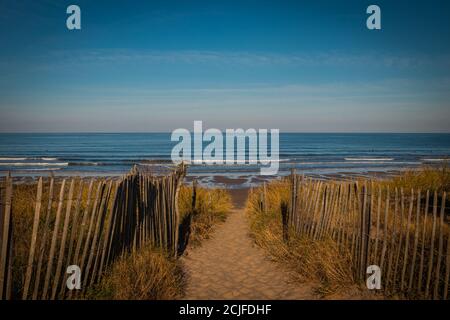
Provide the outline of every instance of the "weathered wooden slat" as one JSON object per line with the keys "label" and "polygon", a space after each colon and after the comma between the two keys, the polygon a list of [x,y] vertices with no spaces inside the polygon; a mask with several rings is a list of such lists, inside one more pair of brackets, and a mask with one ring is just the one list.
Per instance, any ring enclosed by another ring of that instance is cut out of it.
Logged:
{"label": "weathered wooden slat", "polygon": [[313,217],[310,230],[310,237],[313,238],[315,234],[317,227],[317,222],[319,218],[318,216],[320,213],[321,200],[322,190],[322,186],[323,186],[322,182],[319,182],[318,189],[316,196],[315,202],[314,209]]}
{"label": "weathered wooden slat", "polygon": [[292,184],[291,197],[291,201],[290,212],[288,222],[289,225],[290,221],[293,221],[293,218],[296,213],[297,209],[296,207],[297,203],[297,192],[298,187],[297,185],[298,181],[297,180],[297,176],[295,172],[295,169],[291,169]]}
{"label": "weathered wooden slat", "polygon": [[406,233],[405,246],[403,260],[403,264],[401,278],[401,282],[400,286],[402,291],[403,291],[406,285],[405,279],[406,275],[406,271],[408,263],[408,259],[410,236],[410,231],[412,214],[414,202],[414,192],[415,191],[411,190],[411,196],[409,204],[408,218],[406,228]]}
{"label": "weathered wooden slat", "polygon": [[107,224],[106,228],[106,232],[104,238],[101,257],[99,269],[99,274],[102,274],[104,272],[104,268],[108,265],[107,262],[107,255],[109,250],[108,249],[110,244],[112,240],[112,234],[114,226],[115,210],[114,205],[115,207],[118,196],[118,184],[116,181],[115,185],[114,190],[113,202],[111,210],[109,215]]}
{"label": "weathered wooden slat", "polygon": [[415,272],[415,264],[416,260],[418,243],[420,226],[419,221],[420,223],[420,207],[421,193],[420,188],[417,193],[416,215],[414,239],[413,252],[411,263],[410,276],[409,280],[408,289],[411,292],[413,288],[413,279]]}
{"label": "weathered wooden slat", "polygon": [[355,228],[356,238],[355,251],[355,255],[356,267],[355,265],[356,278],[358,281],[362,281],[360,272],[361,268],[361,264],[360,253],[362,240],[361,229],[361,219],[362,221],[361,212],[362,207],[361,190],[361,186],[355,181],[355,195],[354,199],[355,207],[354,211],[355,217]]}
{"label": "weathered wooden slat", "polygon": [[[395,249],[397,238],[396,222],[398,217],[398,190],[399,189],[395,188],[394,209],[393,216],[392,231],[389,246],[389,254],[387,271],[387,275],[385,281],[385,290],[388,292],[390,289],[392,269],[393,267],[393,262],[395,251]],[[395,284],[392,279],[392,284],[395,290]],[[398,235],[401,237],[401,234]]]}
{"label": "weathered wooden slat", "polygon": [[429,297],[429,293],[431,281],[431,277],[433,268],[434,253],[435,237],[436,232],[437,212],[437,201],[438,203],[437,191],[434,192],[433,207],[433,215],[432,232],[430,240],[430,256],[428,262],[428,267],[427,278],[425,288],[425,297],[427,298]]}
{"label": "weathered wooden slat", "polygon": [[400,199],[400,215],[399,236],[399,240],[398,247],[396,251],[396,256],[394,270],[394,278],[393,280],[394,286],[397,286],[397,275],[400,273],[398,268],[400,267],[400,259],[402,251],[403,237],[403,230],[404,225],[407,225],[404,223],[405,207],[404,200],[405,200],[404,196],[404,192],[402,188],[401,187],[400,194],[401,192]]}
{"label": "weathered wooden slat", "polygon": [[81,207],[84,188],[84,184],[82,180],[80,180],[78,192],[76,199],[73,217],[71,225],[71,232],[69,240],[69,248],[68,252],[67,259],[69,263],[74,263],[73,257],[73,253],[77,235],[79,235],[79,231],[81,226],[79,222],[80,218],[80,213]]}
{"label": "weathered wooden slat", "polygon": [[100,210],[100,214],[99,219],[100,220],[98,229],[97,234],[94,239],[96,240],[96,251],[93,258],[95,258],[91,278],[89,286],[95,283],[97,279],[99,263],[102,248],[101,243],[102,236],[104,233],[104,228],[105,220],[107,213],[112,190],[112,180],[108,184],[105,199],[103,205]]}
{"label": "weathered wooden slat", "polygon": [[51,214],[52,210],[53,200],[54,179],[52,176],[50,179],[48,202],[47,204],[46,215],[43,228],[43,233],[40,246],[38,262],[36,271],[36,275],[32,299],[35,300],[38,298],[38,294],[40,286],[41,273],[44,255],[47,239],[49,232],[49,227]]}
{"label": "weathered wooden slat", "polygon": [[336,220],[336,213],[339,202],[340,192],[341,192],[341,188],[340,184],[337,184],[336,186],[334,198],[331,206],[326,227],[326,234],[333,239],[334,239],[334,231]]}
{"label": "weathered wooden slat", "polygon": [[450,265],[450,233],[448,233],[447,236],[447,242],[446,261],[445,272],[444,285],[444,289],[443,300],[447,300],[449,291]]}
{"label": "weathered wooden slat", "polygon": [[3,238],[4,220],[5,194],[6,182],[6,178],[4,184],[0,182],[0,300],[2,300],[3,296],[6,268],[5,269],[2,262],[3,256],[3,251],[2,249],[4,242]]}
{"label": "weathered wooden slat", "polygon": [[387,248],[388,241],[389,237],[388,222],[390,207],[390,190],[388,186],[386,193],[385,208],[384,218],[383,233],[383,245],[381,254],[380,267],[382,271],[383,276],[384,276],[388,273],[385,271],[385,259]]}
{"label": "weathered wooden slat", "polygon": [[443,192],[441,206],[440,218],[439,227],[439,232],[438,253],[435,274],[435,278],[433,298],[436,301],[439,297],[440,278],[441,274],[441,267],[443,248],[444,225],[444,218],[446,201],[446,192]]}
{"label": "weathered wooden slat", "polygon": [[356,249],[357,243],[356,244],[357,230],[357,219],[356,210],[355,197],[356,197],[353,184],[350,184],[350,195],[349,200],[351,208],[350,209],[350,213],[351,219],[350,223],[351,233],[351,255],[352,263],[354,267],[355,270],[357,262],[355,258]]}
{"label": "weathered wooden slat", "polygon": [[75,183],[74,179],[72,179],[70,184],[68,197],[67,201],[65,217],[63,226],[62,235],[60,243],[60,247],[57,265],[55,275],[53,282],[52,293],[51,298],[53,301],[56,297],[60,276],[61,278],[62,267],[64,259],[66,246],[66,241],[68,230],[70,219],[70,215],[72,207],[74,187]]}
{"label": "weathered wooden slat", "polygon": [[378,189],[378,198],[376,220],[376,233],[375,238],[374,257],[374,262],[377,266],[378,265],[380,264],[378,258],[378,250],[380,234],[380,229],[381,209],[381,205],[382,201],[381,199],[382,195],[382,191],[380,186]]}
{"label": "weathered wooden slat", "polygon": [[360,230],[361,242],[359,260],[360,258],[360,277],[363,278],[366,272],[367,264],[365,260],[368,237],[368,234],[366,234],[366,227],[367,229],[366,221],[367,199],[368,194],[367,190],[367,186],[365,183],[362,188],[362,207],[360,208],[361,220]]}
{"label": "weathered wooden slat", "polygon": [[366,266],[367,266],[371,264],[371,257],[373,249],[371,248],[373,247],[372,242],[371,236],[372,226],[373,221],[372,221],[375,210],[374,206],[375,204],[375,185],[373,180],[372,179],[368,192],[368,204],[366,228],[367,243],[366,258],[365,256]]}
{"label": "weathered wooden slat", "polygon": [[[86,256],[87,262],[83,269],[84,270],[83,287],[83,291],[87,290],[88,280],[90,276],[92,276],[93,270],[91,270],[92,261],[94,257],[94,254],[96,250],[97,240],[98,235],[105,201],[106,200],[105,193],[106,184],[102,180],[101,185],[101,190],[100,195],[97,202],[96,210],[95,216],[93,220],[91,220],[92,224],[92,229],[90,225],[90,228],[92,236],[89,236],[90,239],[91,237],[89,254]],[[86,254],[88,253],[86,250]]]}
{"label": "weathered wooden slat", "polygon": [[429,190],[427,190],[426,194],[426,198],[424,210],[423,221],[422,235],[421,244],[420,263],[418,275],[418,283],[417,281],[418,292],[421,293],[423,288],[423,281],[422,283],[423,278],[425,250],[425,246],[427,230],[427,218],[428,214],[429,198]]}
{"label": "weathered wooden slat", "polygon": [[325,205],[321,226],[320,239],[322,239],[326,236],[327,226],[329,221],[330,211],[332,210],[334,197],[335,197],[335,186],[333,183],[330,188],[330,191],[327,196],[326,207]]}
{"label": "weathered wooden slat", "polygon": [[31,281],[32,273],[34,262],[34,258],[36,247],[37,237],[39,226],[42,197],[43,182],[42,177],[38,180],[37,193],[35,204],[35,211],[32,230],[28,260],[25,279],[24,286],[22,294],[22,299],[26,300],[28,296],[28,293]]}
{"label": "weathered wooden slat", "polygon": [[[81,203],[84,187],[83,181],[80,180],[78,192],[76,199],[75,207],[72,221],[71,226],[71,234],[69,240],[68,247],[69,247],[66,259],[68,265],[74,265],[75,263],[72,256],[74,243],[75,241],[75,237],[79,229],[78,223]],[[61,284],[59,296],[63,298],[66,290],[67,273],[63,272],[63,278]]]}
{"label": "weathered wooden slat", "polygon": [[344,250],[343,251],[347,249],[349,244],[349,236],[350,232],[348,230],[350,222],[349,203],[349,185],[345,182],[344,187],[345,190],[343,195],[344,199],[344,205],[342,213],[343,217],[342,222],[342,229],[341,250]]}
{"label": "weathered wooden slat", "polygon": [[85,206],[79,232],[74,255],[73,262],[75,264],[81,266],[81,262],[79,257],[83,242],[84,237],[84,233],[86,229],[87,225],[88,218],[90,210],[90,206],[92,199],[92,193],[94,182],[93,178],[92,180],[91,178],[89,185],[87,193]]}
{"label": "weathered wooden slat", "polygon": [[11,299],[11,288],[12,284],[11,271],[10,263],[12,259],[12,217],[11,213],[12,201],[12,178],[8,175],[5,181],[5,186],[3,204],[2,231],[0,259],[0,299],[4,299],[8,300]]}
{"label": "weathered wooden slat", "polygon": [[316,241],[319,237],[321,226],[323,219],[324,213],[326,206],[326,201],[329,191],[329,185],[324,183],[324,187],[323,191],[320,196],[320,205],[317,214],[317,218],[315,226],[314,239]]}
{"label": "weathered wooden slat", "polygon": [[107,246],[107,251],[105,265],[108,266],[113,259],[113,255],[116,251],[113,244],[117,247],[117,242],[115,242],[115,239],[118,239],[120,230],[119,229],[121,218],[122,207],[121,207],[123,196],[123,186],[122,182],[118,182],[116,189],[117,189],[116,194],[117,194],[116,199],[114,202],[114,206],[112,212],[113,218],[111,228],[110,240]]}
{"label": "weathered wooden slat", "polygon": [[48,258],[46,273],[43,290],[42,297],[43,300],[47,299],[47,295],[49,288],[50,284],[50,280],[53,264],[54,255],[55,253],[58,234],[64,198],[64,192],[66,180],[64,178],[61,184],[59,199],[57,211],[54,226],[51,244],[50,250]]}
{"label": "weathered wooden slat", "polygon": [[314,190],[311,197],[311,201],[309,211],[310,211],[310,215],[308,221],[308,223],[305,230],[305,234],[310,237],[311,237],[311,233],[314,223],[316,217],[315,216],[317,208],[319,196],[320,183],[321,182],[317,181],[314,184]]}

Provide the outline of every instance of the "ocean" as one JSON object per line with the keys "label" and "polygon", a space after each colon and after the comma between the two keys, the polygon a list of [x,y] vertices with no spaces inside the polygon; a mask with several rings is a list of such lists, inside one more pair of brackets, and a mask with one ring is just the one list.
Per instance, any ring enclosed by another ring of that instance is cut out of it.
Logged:
{"label": "ocean", "polygon": [[[4,175],[10,172],[16,176],[29,176],[44,175],[52,172],[56,175],[120,175],[126,173],[135,164],[150,168],[168,167],[172,165],[170,157],[172,148],[177,142],[170,142],[170,133],[70,133],[58,134],[1,133],[0,138],[0,174]],[[341,174],[364,174],[374,172],[389,172],[429,165],[440,165],[450,157],[450,134],[334,133],[280,133],[280,150],[279,175],[289,174],[290,169],[295,168],[297,172],[314,175]],[[260,170],[257,165],[203,165],[189,165],[188,174],[192,176],[217,176],[234,177],[259,175]]]}

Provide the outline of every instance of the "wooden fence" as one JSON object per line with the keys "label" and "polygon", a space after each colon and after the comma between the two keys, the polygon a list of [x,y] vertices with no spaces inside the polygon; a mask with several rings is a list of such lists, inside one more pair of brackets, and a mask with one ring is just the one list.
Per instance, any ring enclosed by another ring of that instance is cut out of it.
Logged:
{"label": "wooden fence", "polygon": [[[77,265],[81,271],[81,289],[76,294],[84,293],[89,287],[98,282],[110,264],[122,254],[136,250],[145,245],[163,248],[171,255],[176,255],[178,248],[178,231],[179,219],[177,207],[178,191],[186,171],[183,164],[168,176],[157,177],[134,170],[120,179],[102,179],[98,178],[87,181],[75,178],[57,180],[53,178],[44,179],[40,178],[37,183],[33,214],[29,218],[31,227],[26,234],[12,235],[14,229],[12,219],[26,219],[24,212],[16,211],[11,179],[6,179],[1,194],[1,240],[0,299],[62,299],[71,298],[74,293],[66,288],[66,268],[71,265]],[[29,239],[24,243],[23,238]]]}
{"label": "wooden fence", "polygon": [[[329,182],[306,179],[293,173],[290,177],[291,191],[290,204],[282,208],[284,237],[287,242],[289,234],[316,240],[327,238],[334,240],[340,253],[347,256],[352,268],[355,282],[365,282],[368,276],[366,272],[369,265],[380,266],[382,290],[386,294],[409,298],[448,299],[450,266],[450,231],[446,204],[447,196],[445,192],[441,193],[417,190],[390,189],[384,185],[373,181],[359,182]],[[264,210],[265,188],[261,188],[262,211]]]}
{"label": "wooden fence", "polygon": [[12,218],[11,211],[12,201],[11,203],[12,195],[12,180],[9,176],[6,177],[4,185],[0,185],[0,300],[5,299],[10,299],[12,294],[12,262],[11,258],[12,254]]}

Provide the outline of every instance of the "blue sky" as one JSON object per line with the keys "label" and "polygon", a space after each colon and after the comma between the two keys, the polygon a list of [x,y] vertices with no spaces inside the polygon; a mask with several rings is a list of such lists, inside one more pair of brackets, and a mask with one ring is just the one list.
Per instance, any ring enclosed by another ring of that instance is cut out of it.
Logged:
{"label": "blue sky", "polygon": [[[192,128],[193,120],[203,120],[205,127],[232,128],[278,128],[283,132],[450,132],[450,23],[448,17],[450,3],[446,1],[186,1],[106,1],[56,0],[36,1],[2,0],[0,7],[0,132],[133,131],[171,131],[177,128]],[[65,25],[66,7],[71,4],[79,4],[82,12],[82,31],[68,31]],[[382,31],[369,31],[366,27],[366,7],[371,4],[380,5],[382,13]]]}

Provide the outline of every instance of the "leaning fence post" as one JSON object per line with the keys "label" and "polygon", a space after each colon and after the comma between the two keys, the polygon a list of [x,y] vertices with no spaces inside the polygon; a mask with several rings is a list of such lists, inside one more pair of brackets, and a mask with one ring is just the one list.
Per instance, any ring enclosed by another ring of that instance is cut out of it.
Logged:
{"label": "leaning fence post", "polygon": [[449,283],[450,269],[450,234],[448,234],[447,237],[447,244],[446,263],[445,273],[444,284],[444,291],[443,300],[447,300]]}
{"label": "leaning fence post", "polygon": [[12,245],[12,217],[11,213],[12,195],[12,179],[9,173],[5,181],[4,201],[2,211],[3,215],[0,216],[2,229],[1,233],[0,264],[0,299],[11,299],[11,289],[12,285],[11,283],[12,279],[11,274]]}
{"label": "leaning fence post", "polygon": [[432,229],[430,249],[430,255],[428,263],[428,267],[426,284],[425,289],[425,297],[427,297],[428,299],[429,294],[430,284],[433,266],[434,250],[436,227],[437,204],[438,199],[437,198],[437,191],[434,192],[433,203],[433,218]]}
{"label": "leaning fence post", "polygon": [[444,221],[445,207],[446,192],[444,192],[442,196],[442,200],[440,216],[439,231],[438,253],[438,255],[435,273],[435,281],[433,298],[434,300],[438,299],[439,294],[440,272],[442,256],[443,246]]}
{"label": "leaning fence post", "polygon": [[[41,205],[42,197],[42,184],[43,182],[41,177],[38,182],[37,192],[37,196],[35,204],[35,212],[32,230],[31,244],[30,247],[26,273],[25,281],[22,298],[23,300],[27,299],[28,292],[31,280],[34,261],[34,257],[36,245],[38,231],[40,218]],[[40,275],[35,275],[38,276]]]}
{"label": "leaning fence post", "polygon": [[193,190],[192,195],[192,213],[195,213],[196,204],[197,188],[197,181],[198,180],[194,179],[192,185]]}
{"label": "leaning fence post", "polygon": [[290,217],[286,219],[288,224],[291,221],[293,221],[293,218],[296,213],[297,192],[297,184],[296,173],[295,169],[291,169],[291,179],[292,177],[291,184],[291,204]]}
{"label": "leaning fence post", "polygon": [[263,208],[264,214],[267,214],[267,197],[266,182],[264,182],[263,185]]}
{"label": "leaning fence post", "polygon": [[282,201],[281,206],[282,224],[283,238],[283,240],[286,244],[289,240],[289,236],[288,217],[288,207],[286,203]]}

